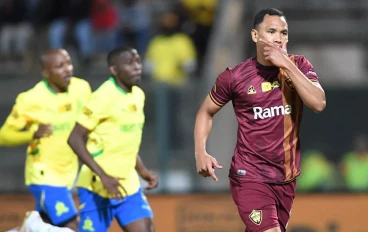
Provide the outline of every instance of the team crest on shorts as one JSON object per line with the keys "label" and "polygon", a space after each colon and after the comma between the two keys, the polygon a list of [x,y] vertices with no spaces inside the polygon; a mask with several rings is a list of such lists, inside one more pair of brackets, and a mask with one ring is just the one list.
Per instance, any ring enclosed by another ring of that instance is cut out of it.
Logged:
{"label": "team crest on shorts", "polygon": [[257,225],[260,225],[262,221],[262,210],[253,210],[249,216],[250,220]]}

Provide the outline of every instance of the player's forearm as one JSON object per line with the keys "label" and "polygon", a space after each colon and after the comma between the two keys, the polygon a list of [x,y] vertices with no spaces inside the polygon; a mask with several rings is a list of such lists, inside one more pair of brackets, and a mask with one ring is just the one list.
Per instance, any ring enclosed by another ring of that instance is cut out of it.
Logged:
{"label": "player's forearm", "polygon": [[314,83],[305,76],[294,64],[289,64],[284,70],[291,80],[295,88],[305,105],[311,109],[316,112],[321,112],[325,109],[326,105],[326,99],[324,90],[319,86]]}
{"label": "player's forearm", "polygon": [[78,157],[82,163],[86,164],[90,169],[100,177],[101,177],[107,174],[104,171],[93,158],[92,156],[87,149],[85,144],[84,137],[73,133],[75,131],[73,131],[70,136],[68,140],[68,143],[74,152]]}
{"label": "player's forearm", "polygon": [[206,143],[212,127],[212,123],[213,117],[205,111],[201,109],[198,111],[195,124],[194,134],[195,152],[195,156],[199,156],[205,154],[206,154]]}
{"label": "player's forearm", "polygon": [[137,156],[136,165],[135,167],[136,171],[140,174],[145,171],[147,170],[142,160],[138,154]]}
{"label": "player's forearm", "polygon": [[0,146],[17,146],[29,143],[33,138],[34,132],[32,131],[17,131],[16,129],[6,125],[4,125],[0,130]]}

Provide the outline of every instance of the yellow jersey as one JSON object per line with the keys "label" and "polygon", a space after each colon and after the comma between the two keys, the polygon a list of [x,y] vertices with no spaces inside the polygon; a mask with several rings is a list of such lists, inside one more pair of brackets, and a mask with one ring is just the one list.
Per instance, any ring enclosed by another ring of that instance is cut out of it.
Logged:
{"label": "yellow jersey", "polygon": [[[25,179],[26,185],[36,184],[40,185],[61,186],[72,187],[77,176],[78,168],[78,161],[77,157],[67,143],[67,140],[74,126],[79,114],[82,110],[84,105],[91,95],[91,89],[89,84],[84,80],[73,77],[66,93],[57,93],[53,91],[45,80],[41,81],[31,89],[18,95],[14,106],[11,113],[0,131],[0,145],[11,146],[20,142],[16,139],[24,140],[28,137],[29,144],[27,151],[25,170]],[[38,128],[38,124],[51,124],[53,129],[53,134],[49,137],[38,139],[33,139],[33,134]]]}
{"label": "yellow jersey", "polygon": [[154,68],[152,74],[154,79],[170,84],[179,85],[184,83],[187,81],[188,77],[182,68],[186,62],[196,61],[196,52],[194,44],[190,37],[182,33],[178,33],[170,36],[160,35],[155,36],[151,41],[148,46],[146,57],[148,61],[152,62]]}
{"label": "yellow jersey", "polygon": [[[145,94],[139,87],[134,86],[131,92],[127,93],[117,85],[115,79],[111,77],[106,81],[92,94],[91,100],[86,105],[83,112],[77,120],[78,123],[90,131],[89,137],[87,143],[87,148],[96,161],[107,174],[116,177],[125,178],[121,182],[122,186],[126,189],[126,193],[122,191],[122,195],[130,195],[136,193],[140,187],[139,176],[135,169],[137,156],[139,151],[141,142],[143,127],[145,119],[144,110]],[[77,183],[77,187],[82,187],[94,192],[100,196],[108,198],[109,194],[96,174],[91,171],[86,165],[83,165],[80,171]]]}
{"label": "yellow jersey", "polygon": [[189,11],[191,15],[193,20],[197,23],[201,25],[207,26],[211,26],[213,23],[215,16],[217,4],[217,0],[181,0],[181,2]]}

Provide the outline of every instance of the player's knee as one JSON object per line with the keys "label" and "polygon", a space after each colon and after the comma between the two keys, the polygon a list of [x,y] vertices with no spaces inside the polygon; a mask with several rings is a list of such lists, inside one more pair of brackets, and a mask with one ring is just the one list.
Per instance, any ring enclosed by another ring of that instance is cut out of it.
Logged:
{"label": "player's knee", "polygon": [[124,231],[129,232],[155,232],[154,225],[152,218],[145,218],[140,220],[139,220],[132,223],[123,227]]}
{"label": "player's knee", "polygon": [[143,229],[142,232],[154,232],[154,224],[152,220],[147,220]]}
{"label": "player's knee", "polygon": [[154,232],[154,224],[152,219],[147,219],[149,220],[145,220],[145,223],[143,227],[142,225],[142,229],[141,232]]}
{"label": "player's knee", "polygon": [[154,230],[155,232],[154,223],[152,222],[149,227],[147,231],[150,232],[154,232]]}

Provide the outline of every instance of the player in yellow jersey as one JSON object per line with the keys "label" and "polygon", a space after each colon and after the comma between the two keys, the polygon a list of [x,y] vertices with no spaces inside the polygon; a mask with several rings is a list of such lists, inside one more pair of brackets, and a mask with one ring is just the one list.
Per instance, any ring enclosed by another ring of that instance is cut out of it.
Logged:
{"label": "player in yellow jersey", "polygon": [[61,227],[67,227],[76,231],[78,225],[76,208],[72,198],[71,189],[77,176],[78,168],[78,161],[77,157],[67,143],[67,139],[75,124],[78,113],[82,111],[84,105],[92,92],[88,82],[73,76],[73,68],[69,54],[64,49],[54,49],[46,52],[41,58],[43,80],[27,91],[19,94],[11,113],[6,120],[0,131],[0,146],[14,146],[28,143],[25,170],[25,182],[35,199],[36,203],[36,210],[48,218],[51,224]]}
{"label": "player in yellow jersey", "polygon": [[[69,144],[84,164],[81,169],[77,183],[80,206],[80,219],[79,232],[97,231],[106,232],[115,217],[125,232],[150,232],[154,231],[152,211],[140,187],[139,175],[149,183],[148,189],[156,187],[158,183],[156,175],[146,169],[138,155],[145,118],[144,111],[145,93],[138,87],[141,77],[142,69],[141,58],[135,49],[128,47],[120,47],[111,51],[108,55],[108,64],[111,77],[100,86],[92,95],[91,101],[87,104],[68,140]],[[83,142],[88,135],[87,145]]]}

